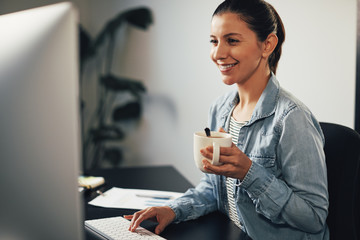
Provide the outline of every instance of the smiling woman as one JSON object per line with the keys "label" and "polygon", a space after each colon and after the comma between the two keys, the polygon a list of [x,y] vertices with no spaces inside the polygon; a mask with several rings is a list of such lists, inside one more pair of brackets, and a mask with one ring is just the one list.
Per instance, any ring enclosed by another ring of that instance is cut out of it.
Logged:
{"label": "smiling woman", "polygon": [[221,147],[219,161],[222,165],[212,165],[207,159],[213,159],[213,147],[209,146],[200,150],[203,160],[203,168],[206,174],[196,188],[190,189],[181,197],[163,207],[148,208],[126,217],[133,219],[129,230],[134,231],[144,219],[156,218],[159,223],[155,233],[160,233],[169,223],[190,220],[217,210],[224,212],[239,228],[253,239],[292,239],[297,240],[310,239],[329,240],[329,232],[325,221],[328,213],[328,197],[323,135],[319,123],[309,109],[300,101],[280,86],[275,74],[285,36],[283,24],[275,9],[268,3],[262,0],[226,0],[218,6],[212,17],[210,38],[211,46],[210,56],[220,71],[223,82],[227,85],[235,85],[237,89],[223,95],[214,101],[210,109],[209,118],[209,126],[212,131],[224,131],[232,133],[232,147]]}
{"label": "smiling woman", "polygon": [[[259,41],[256,33],[249,28],[247,23],[239,19],[238,15],[234,13],[224,13],[220,15],[214,15],[211,26],[211,40],[212,45],[210,57],[219,68],[222,74],[224,83],[230,85],[235,83],[244,84],[255,72],[259,73],[264,72],[265,68],[269,68],[267,62],[269,55],[273,51],[277,44],[277,38],[275,34],[270,34],[266,42]],[[269,75],[269,71],[265,74]]]}

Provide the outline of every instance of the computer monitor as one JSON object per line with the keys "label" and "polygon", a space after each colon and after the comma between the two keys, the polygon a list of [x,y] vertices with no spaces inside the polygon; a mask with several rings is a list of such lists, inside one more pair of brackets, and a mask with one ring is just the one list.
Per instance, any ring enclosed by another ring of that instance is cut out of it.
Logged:
{"label": "computer monitor", "polygon": [[0,16],[0,179],[0,239],[15,240],[83,239],[83,208],[77,185],[77,178],[80,172],[81,147],[79,105],[77,33],[77,13],[71,3],[61,3],[48,6]]}

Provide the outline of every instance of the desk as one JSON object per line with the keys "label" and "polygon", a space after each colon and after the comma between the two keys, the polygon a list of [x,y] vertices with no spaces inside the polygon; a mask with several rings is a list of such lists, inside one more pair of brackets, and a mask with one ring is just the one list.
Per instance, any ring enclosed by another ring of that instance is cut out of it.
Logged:
{"label": "desk", "polygon": [[[164,166],[160,167],[130,167],[110,169],[102,169],[89,171],[85,174],[95,176],[104,176],[106,184],[98,189],[105,191],[113,187],[127,188],[146,189],[181,192],[185,192],[189,188],[194,186],[188,181],[174,168],[170,166]],[[231,239],[243,240],[248,239],[225,215],[219,212],[214,212],[198,219],[179,223],[180,224],[170,224],[160,235],[170,240],[189,240],[193,239],[226,240],[233,240]],[[85,208],[85,220],[108,217],[121,216],[125,214],[132,214],[136,210],[124,209],[102,208],[89,205],[88,202],[98,195],[94,192],[87,192],[84,194]],[[154,232],[156,224],[150,221],[145,221],[140,225]],[[98,239],[90,233],[86,232],[86,240]]]}

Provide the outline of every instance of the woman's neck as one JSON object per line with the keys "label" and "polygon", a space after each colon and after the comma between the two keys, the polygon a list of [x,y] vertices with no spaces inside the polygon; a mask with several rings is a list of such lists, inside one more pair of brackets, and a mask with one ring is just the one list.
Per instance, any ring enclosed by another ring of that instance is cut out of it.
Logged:
{"label": "woman's neck", "polygon": [[265,71],[261,74],[253,75],[249,80],[242,84],[238,84],[239,103],[236,106],[233,112],[233,117],[238,121],[249,121],[257,103],[269,80],[271,76],[270,70],[265,72]]}

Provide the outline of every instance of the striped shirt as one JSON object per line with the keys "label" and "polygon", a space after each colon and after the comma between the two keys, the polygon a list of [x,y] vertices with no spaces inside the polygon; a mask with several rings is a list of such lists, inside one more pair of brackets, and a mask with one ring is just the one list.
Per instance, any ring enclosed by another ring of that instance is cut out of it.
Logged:
{"label": "striped shirt", "polygon": [[[229,216],[231,220],[235,223],[235,225],[242,229],[243,228],[240,223],[236,205],[235,202],[235,193],[234,195],[235,182],[238,180],[233,178],[227,177],[226,182],[227,192],[229,211]],[[236,146],[237,144],[241,127],[245,125],[247,123],[245,122],[240,122],[236,121],[233,117],[231,117],[229,131],[232,136],[232,141]]]}

